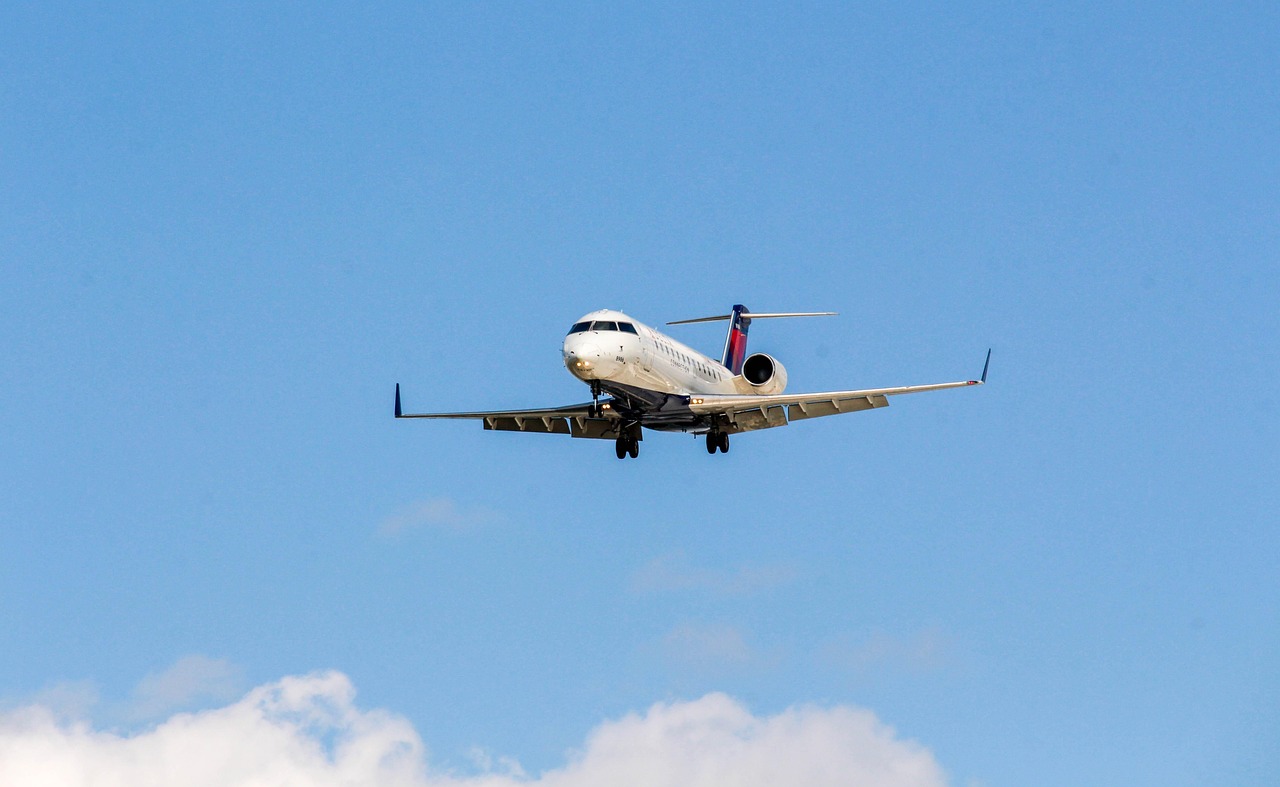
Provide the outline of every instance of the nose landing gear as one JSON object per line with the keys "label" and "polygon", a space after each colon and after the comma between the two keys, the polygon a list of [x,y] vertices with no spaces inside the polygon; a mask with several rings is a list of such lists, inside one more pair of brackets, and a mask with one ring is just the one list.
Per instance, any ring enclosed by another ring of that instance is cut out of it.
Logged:
{"label": "nose landing gear", "polygon": [[600,406],[599,399],[601,392],[601,383],[597,380],[591,380],[589,384],[592,396],[592,405],[590,411],[592,418],[599,418],[603,414]]}

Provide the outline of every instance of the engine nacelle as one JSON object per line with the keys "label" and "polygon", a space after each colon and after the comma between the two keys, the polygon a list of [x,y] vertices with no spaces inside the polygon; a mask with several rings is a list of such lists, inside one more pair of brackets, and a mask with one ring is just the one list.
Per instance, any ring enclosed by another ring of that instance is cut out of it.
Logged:
{"label": "engine nacelle", "polygon": [[742,369],[742,377],[750,386],[753,393],[764,395],[780,394],[784,391],[787,381],[787,372],[782,364],[767,354],[758,353],[751,355],[745,359]]}

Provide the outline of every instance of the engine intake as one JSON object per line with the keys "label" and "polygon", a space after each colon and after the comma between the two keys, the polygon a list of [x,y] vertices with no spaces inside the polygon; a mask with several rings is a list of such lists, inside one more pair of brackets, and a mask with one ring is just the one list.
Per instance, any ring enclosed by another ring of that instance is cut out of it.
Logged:
{"label": "engine intake", "polygon": [[742,369],[742,378],[750,384],[754,392],[764,395],[770,395],[782,393],[786,387],[787,379],[787,374],[784,366],[769,355],[761,353],[751,355],[745,359]]}

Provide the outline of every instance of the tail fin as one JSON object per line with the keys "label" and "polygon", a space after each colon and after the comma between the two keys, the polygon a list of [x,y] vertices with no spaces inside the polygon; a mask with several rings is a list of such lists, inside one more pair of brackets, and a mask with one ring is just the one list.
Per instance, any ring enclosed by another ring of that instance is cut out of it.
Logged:
{"label": "tail fin", "polygon": [[738,304],[733,307],[722,359],[723,365],[735,376],[740,374],[746,355],[747,337],[751,321],[750,316],[744,316],[744,312],[749,313],[745,306]]}
{"label": "tail fin", "polygon": [[747,334],[752,319],[821,316],[834,316],[836,312],[796,312],[752,313],[740,304],[736,304],[731,314],[668,322],[667,325],[674,325],[729,320],[730,324],[724,350],[722,364],[735,375],[741,374],[746,355]]}

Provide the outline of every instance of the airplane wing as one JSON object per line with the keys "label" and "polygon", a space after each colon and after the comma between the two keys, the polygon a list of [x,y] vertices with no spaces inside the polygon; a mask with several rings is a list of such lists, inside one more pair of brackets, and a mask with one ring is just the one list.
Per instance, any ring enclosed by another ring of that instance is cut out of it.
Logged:
{"label": "airplane wing", "polygon": [[691,397],[689,407],[695,413],[710,415],[725,415],[739,432],[782,426],[792,421],[859,411],[888,406],[888,396],[981,385],[985,383],[990,359],[990,349],[980,379],[935,384],[856,390],[774,395],[698,395]]}
{"label": "airplane wing", "polygon": [[584,438],[613,439],[617,437],[616,429],[618,418],[610,412],[608,403],[602,403],[604,417],[592,416],[593,406],[591,402],[560,407],[520,410],[462,412],[444,413],[404,413],[401,406],[399,386],[397,383],[395,397],[395,418],[453,419],[468,419],[483,420],[484,429],[489,430],[563,434]]}

